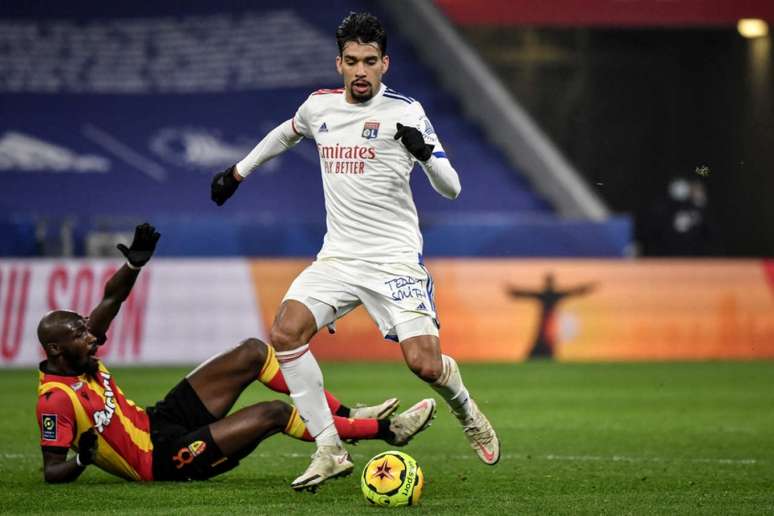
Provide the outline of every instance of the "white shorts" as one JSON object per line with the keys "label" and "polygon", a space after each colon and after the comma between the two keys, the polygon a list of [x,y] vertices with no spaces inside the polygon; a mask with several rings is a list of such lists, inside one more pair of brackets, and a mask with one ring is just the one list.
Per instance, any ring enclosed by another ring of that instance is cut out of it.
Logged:
{"label": "white shorts", "polygon": [[318,330],[326,325],[334,332],[334,322],[362,304],[385,338],[400,342],[408,338],[421,335],[438,336],[439,326],[433,294],[433,280],[423,264],[378,264],[356,260],[345,260],[328,258],[316,261],[299,274],[290,286],[283,300],[296,300],[307,306],[314,315]]}

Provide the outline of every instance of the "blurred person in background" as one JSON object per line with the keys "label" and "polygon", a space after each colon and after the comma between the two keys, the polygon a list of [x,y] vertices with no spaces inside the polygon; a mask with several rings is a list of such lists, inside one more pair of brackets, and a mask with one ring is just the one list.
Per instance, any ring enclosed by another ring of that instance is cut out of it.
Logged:
{"label": "blurred person in background", "polygon": [[585,295],[591,292],[595,287],[594,283],[589,283],[563,289],[557,288],[554,273],[549,273],[544,276],[544,283],[541,289],[529,289],[521,287],[510,287],[507,291],[510,296],[517,299],[531,299],[537,301],[540,305],[540,312],[538,325],[528,357],[531,359],[536,358],[551,358],[555,356],[558,337],[558,306],[566,298]]}
{"label": "blurred person in background", "polygon": [[639,238],[644,256],[703,256],[715,254],[719,251],[709,217],[707,192],[703,181],[699,178],[674,177],[669,181],[665,194],[659,197],[646,211],[639,224]]}

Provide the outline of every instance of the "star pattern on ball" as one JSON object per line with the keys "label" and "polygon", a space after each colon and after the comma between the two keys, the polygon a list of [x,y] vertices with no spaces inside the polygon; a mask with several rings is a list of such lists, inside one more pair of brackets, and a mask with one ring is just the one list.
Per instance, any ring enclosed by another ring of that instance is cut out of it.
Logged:
{"label": "star pattern on ball", "polygon": [[372,475],[372,478],[377,477],[381,480],[389,479],[393,481],[394,477],[391,471],[392,468],[386,458],[382,463],[378,465],[376,469]]}

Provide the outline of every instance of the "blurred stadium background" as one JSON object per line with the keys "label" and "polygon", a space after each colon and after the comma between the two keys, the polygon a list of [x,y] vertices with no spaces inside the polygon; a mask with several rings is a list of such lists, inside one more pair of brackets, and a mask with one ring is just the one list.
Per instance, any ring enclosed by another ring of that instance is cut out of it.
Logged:
{"label": "blurred stadium background", "polygon": [[[568,362],[755,360],[756,371],[770,371],[774,350],[774,68],[770,24],[774,22],[774,3],[767,0],[551,0],[326,1],[48,2],[5,0],[0,9],[0,368],[32,368],[42,358],[34,331],[41,314],[57,307],[87,312],[99,298],[104,281],[121,262],[114,244],[129,239],[135,224],[148,220],[163,234],[158,251],[117,320],[102,354],[108,364],[142,366],[193,364],[249,335],[264,337],[286,287],[317,251],[326,227],[315,144],[306,141],[257,171],[225,208],[209,202],[210,176],[242,158],[269,129],[291,116],[311,90],[336,86],[334,28],[349,10],[371,10],[387,27],[392,65],[384,82],[422,102],[462,179],[462,196],[452,203],[438,196],[420,173],[411,180],[425,238],[425,254],[436,281],[444,349],[472,368],[498,361],[497,372],[534,358]],[[323,361],[397,361],[398,350],[382,340],[362,308],[340,322],[337,336],[319,335],[312,344]],[[500,388],[485,400],[507,413],[507,393]],[[763,380],[748,394],[771,402],[771,383]],[[763,462],[767,478],[772,477],[771,462]]]}

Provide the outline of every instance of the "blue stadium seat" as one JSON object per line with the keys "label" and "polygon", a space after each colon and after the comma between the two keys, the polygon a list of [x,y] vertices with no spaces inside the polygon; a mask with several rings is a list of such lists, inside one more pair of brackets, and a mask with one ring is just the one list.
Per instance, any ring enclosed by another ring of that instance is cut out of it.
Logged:
{"label": "blue stadium seat", "polygon": [[[75,219],[80,236],[97,227],[151,219],[165,232],[166,255],[311,255],[317,250],[324,227],[324,207],[315,147],[307,141],[258,170],[223,209],[209,202],[210,176],[240,159],[273,126],[291,117],[309,93],[320,87],[341,86],[333,65],[337,51],[332,33],[348,9],[370,9],[367,2],[332,2],[330,9],[320,10],[317,2],[210,3],[202,0],[190,3],[186,14],[174,13],[164,2],[114,5],[89,1],[66,5],[11,1],[0,18],[0,96],[3,109],[0,125],[1,218],[16,217],[31,223],[38,217]],[[454,203],[435,194],[418,167],[411,181],[421,216],[446,229],[428,239],[428,253],[477,254],[494,248],[494,252],[514,253],[513,245],[465,246],[460,224],[475,232],[480,215],[493,213],[521,220],[556,220],[551,208],[461,114],[457,104],[422,64],[386,18],[390,31],[389,51],[393,63],[384,82],[422,102],[460,175],[464,192]],[[589,240],[597,255],[622,254],[618,246]],[[532,251],[561,254],[568,246],[546,242]],[[535,254],[523,246],[534,240],[527,238],[516,253]],[[0,249],[1,254],[16,254],[7,242]],[[30,250],[29,242],[18,249],[18,254]],[[512,231],[512,222],[499,232]]]}

